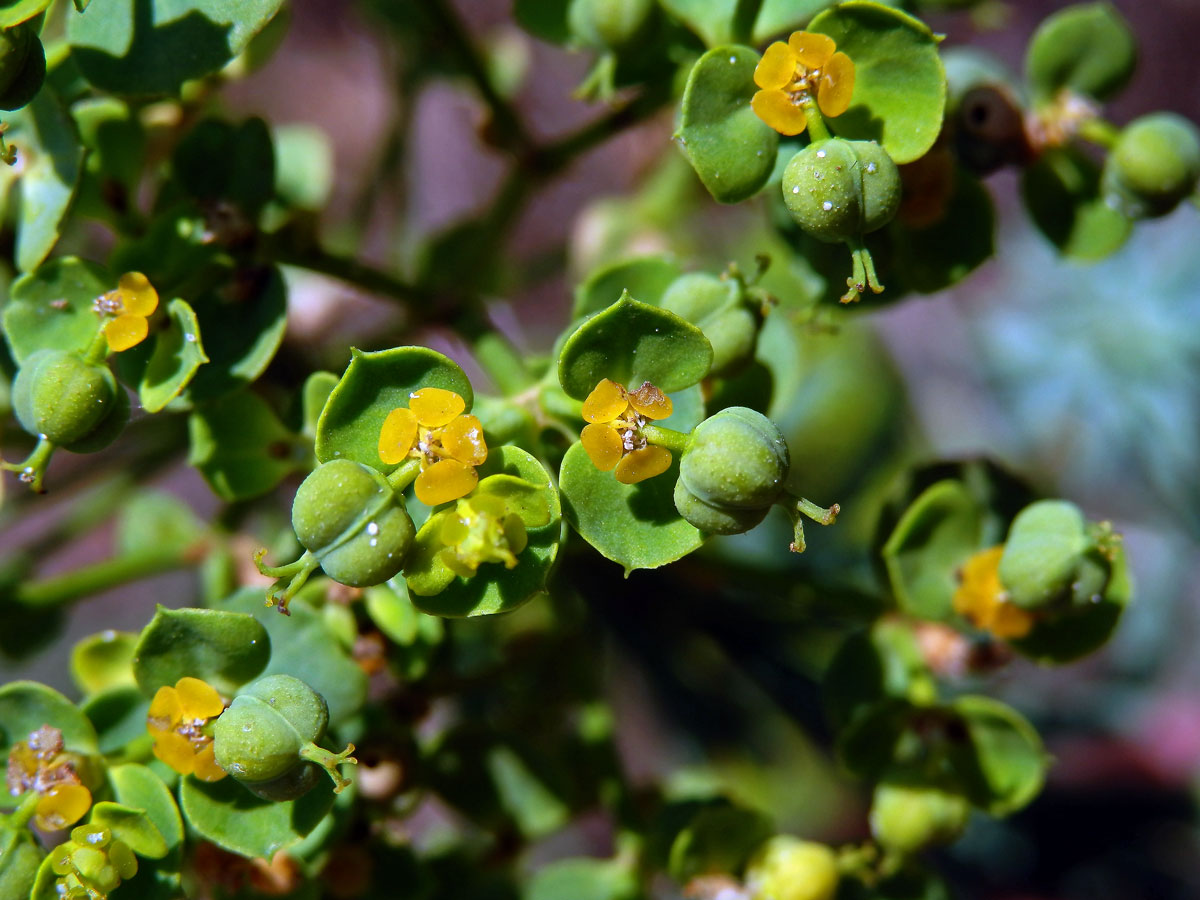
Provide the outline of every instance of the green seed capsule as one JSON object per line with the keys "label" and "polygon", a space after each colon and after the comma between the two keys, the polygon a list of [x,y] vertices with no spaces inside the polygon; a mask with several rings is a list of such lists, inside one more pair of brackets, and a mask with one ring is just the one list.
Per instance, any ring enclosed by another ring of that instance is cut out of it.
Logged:
{"label": "green seed capsule", "polygon": [[674,487],[674,500],[676,508],[685,520],[707,534],[728,535],[744,533],[757,526],[766,516],[770,508],[768,505],[758,509],[739,509],[715,506],[705,503],[689,492],[680,479]]}
{"label": "green seed capsule", "polygon": [[91,450],[97,434],[108,437],[108,420],[116,415],[117,432],[124,426],[124,417],[120,417],[121,400],[125,400],[124,409],[128,410],[128,402],[108,367],[87,363],[73,354],[58,350],[41,350],[30,356],[19,370],[13,386],[13,407],[19,422],[31,434],[42,435],[55,444],[80,452]]}
{"label": "green seed capsule", "polygon": [[723,279],[707,273],[688,273],[675,280],[663,295],[661,306],[700,328],[712,346],[714,354],[710,374],[719,378],[735,374],[747,365],[754,357],[761,320],[745,303],[742,285],[735,279]]}
{"label": "green seed capsule", "polygon": [[1172,113],[1158,112],[1139,118],[1124,128],[1106,161],[1103,183],[1113,202],[1134,218],[1163,216],[1172,211],[1184,199],[1196,191],[1200,175],[1200,130],[1188,120]]}
{"label": "green seed capsule", "polygon": [[364,465],[347,460],[333,460],[320,466],[306,478],[296,493],[292,511],[292,523],[300,543],[315,555],[328,577],[348,586],[368,586],[382,583],[400,571],[415,534],[415,528],[402,502],[381,473]]}
{"label": "green seed capsule", "polygon": [[998,575],[1010,601],[1025,609],[1040,609],[1057,604],[1069,597],[1080,566],[1090,546],[1083,515],[1077,507],[1066,501],[1049,500],[1034,503],[1022,510],[1013,521],[999,565]]}
{"label": "green seed capsule", "polygon": [[836,856],[831,848],[823,844],[801,840],[787,835],[779,835],[770,839],[756,854],[748,866],[745,879],[753,900],[832,900],[837,891],[839,879]]}
{"label": "green seed capsule", "polygon": [[916,786],[883,782],[876,787],[870,813],[871,831],[877,841],[889,850],[905,854],[912,854],[932,846],[950,843],[957,839],[965,829],[970,815],[970,804],[964,797],[929,786]]}
{"label": "green seed capsule", "polygon": [[40,89],[45,79],[46,69],[44,49],[37,34],[41,17],[7,29],[0,30],[0,110],[16,110],[28,104]]}
{"label": "green seed capsule", "polygon": [[783,198],[792,217],[805,232],[820,240],[833,243],[853,240],[886,224],[895,216],[901,200],[901,183],[898,169],[888,154],[875,142],[834,139],[813,143],[796,154],[787,165],[782,181]]}
{"label": "green seed capsule", "polygon": [[568,23],[571,34],[585,45],[599,49],[619,50],[634,44],[642,37],[650,25],[655,7],[654,0],[572,0],[568,12]]}
{"label": "green seed capsule", "polygon": [[255,792],[273,799],[291,799],[304,793],[316,783],[319,769],[301,756],[302,751],[323,737],[328,721],[328,709],[324,698],[298,679],[288,675],[275,675],[260,679],[236,697],[230,707],[218,718],[214,727],[214,752],[217,763],[232,776]]}
{"label": "green seed capsule", "polygon": [[707,504],[722,507],[759,510],[770,506],[783,491],[790,464],[786,441],[776,425],[760,413],[745,407],[731,407],[717,413],[698,425],[692,435],[692,442],[682,456],[680,466],[680,481],[692,495]]}

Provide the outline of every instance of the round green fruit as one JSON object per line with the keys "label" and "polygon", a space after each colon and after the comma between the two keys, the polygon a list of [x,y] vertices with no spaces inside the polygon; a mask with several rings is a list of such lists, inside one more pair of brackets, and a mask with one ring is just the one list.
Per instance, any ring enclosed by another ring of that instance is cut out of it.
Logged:
{"label": "round green fruit", "polygon": [[783,200],[793,219],[808,234],[820,240],[832,243],[853,240],[888,223],[898,211],[901,197],[901,183],[898,169],[888,154],[875,142],[834,139],[813,143],[796,154],[787,165],[782,180]]}
{"label": "round green fruit", "polygon": [[1172,113],[1158,112],[1137,119],[1123,129],[1106,162],[1103,182],[1118,205],[1135,218],[1164,216],[1196,190],[1200,175],[1200,130],[1188,120]]}
{"label": "round green fruit", "polygon": [[316,557],[325,573],[336,582],[356,587],[380,584],[399,572],[415,535],[415,528],[403,504],[381,473],[367,466],[348,460],[334,460],[321,465],[308,476],[297,491],[292,508],[292,523],[300,543]]}
{"label": "round green fruit", "polygon": [[324,736],[328,721],[328,708],[324,698],[298,679],[288,675],[273,675],[258,680],[245,689],[221,715],[214,726],[214,751],[217,764],[235,778],[261,795],[276,799],[298,796],[313,787],[320,770],[301,756],[301,751]]}
{"label": "round green fruit", "polygon": [[[32,435],[43,436],[54,444],[80,452],[88,452],[98,436],[106,438],[100,446],[106,445],[115,434],[109,435],[108,421],[113,418],[119,431],[127,417],[128,403],[111,372],[106,366],[87,363],[74,354],[59,350],[40,350],[30,356],[21,367],[13,384],[13,407],[19,422]],[[125,416],[119,415],[122,408],[126,411]]]}
{"label": "round green fruit", "polygon": [[951,843],[959,837],[965,829],[970,815],[970,804],[964,797],[929,786],[916,786],[883,782],[876,787],[869,816],[872,834],[879,843],[889,850],[905,854],[912,854],[932,846]]}
{"label": "round green fruit", "polygon": [[674,503],[681,516],[695,527],[708,534],[725,535],[739,534],[748,531],[758,525],[766,516],[770,508],[768,505],[757,509],[739,509],[710,505],[690,493],[680,479],[674,487]]}
{"label": "round green fruit", "polygon": [[783,491],[790,464],[787,443],[777,426],[764,415],[746,407],[730,407],[719,412],[700,423],[693,432],[691,441],[680,461],[680,481],[690,494],[709,505],[744,510],[760,510],[770,506]]}
{"label": "round green fruit", "polygon": [[770,839],[756,854],[747,868],[745,881],[753,900],[831,900],[837,892],[839,877],[836,856],[831,848],[823,844],[801,840],[787,835],[779,835]]}

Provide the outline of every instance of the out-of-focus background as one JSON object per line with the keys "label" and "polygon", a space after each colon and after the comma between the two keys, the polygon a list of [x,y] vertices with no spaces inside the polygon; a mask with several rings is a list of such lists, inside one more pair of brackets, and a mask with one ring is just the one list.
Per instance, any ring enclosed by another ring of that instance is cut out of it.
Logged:
{"label": "out-of-focus background", "polygon": [[[812,388],[800,400],[818,405],[836,369],[848,419],[872,415],[872,427],[893,431],[907,461],[987,454],[1047,492],[1077,501],[1092,518],[1109,518],[1125,536],[1138,596],[1110,646],[1081,665],[1051,671],[1016,662],[986,686],[1036,721],[1056,759],[1046,793],[1010,823],[979,822],[939,863],[967,897],[1128,899],[1200,897],[1200,836],[1194,801],[1200,758],[1200,557],[1200,210],[1187,205],[1165,219],[1142,224],[1123,251],[1096,265],[1064,263],[1032,228],[1019,204],[1016,176],[1003,171],[987,180],[998,210],[997,256],[956,288],[857,316],[840,334],[813,338]],[[485,112],[468,87],[435,76],[425,79],[413,105],[398,105],[395,87],[408,73],[403,51],[381,26],[377,7],[406,0],[293,0],[284,43],[269,63],[222,93],[230,117],[262,115],[275,126],[318,128],[331,142],[332,201],[323,223],[325,241],[382,266],[408,266],[428,236],[480,211],[498,188],[505,165],[477,136]],[[543,352],[568,319],[572,282],[617,245],[632,251],[671,250],[695,266],[745,254],[739,237],[756,210],[717,208],[698,187],[689,194],[687,234],[664,234],[658,223],[635,221],[616,199],[653,181],[695,177],[678,165],[669,111],[600,146],[539,192],[510,228],[507,257],[529,274],[522,289],[497,300],[495,318],[524,350]],[[863,799],[806,732],[776,721],[753,746],[728,745],[717,753],[694,742],[638,666],[626,665],[612,677],[627,765],[640,776],[719,782],[773,811],[787,829],[835,841],[862,836]],[[531,38],[513,25],[510,2],[463,0],[455,4],[475,36],[514,79],[514,100],[540,138],[568,133],[604,111],[572,98],[589,60]],[[1134,82],[1106,112],[1116,124],[1160,108],[1200,121],[1200,2],[1117,0],[1138,37],[1141,58]],[[302,354],[319,337],[327,367],[341,368],[348,345],[370,348],[404,320],[395,305],[322,277],[291,272],[288,344]],[[194,591],[192,575],[170,574],[78,603],[60,640],[32,660],[0,659],[0,680],[29,677],[69,691],[66,658],[73,641],[100,628],[140,630],[156,604],[185,605]],[[987,29],[965,12],[931,14],[928,21],[954,45],[986,47],[1019,73],[1024,48],[1038,21],[1067,3],[1016,0],[996,5]],[[61,512],[53,495],[18,521],[4,520],[0,544],[10,550],[31,546]],[[103,528],[71,546],[47,548],[40,571],[46,575],[107,555],[111,536]],[[213,515],[217,503],[198,476],[181,462],[155,477],[157,485],[188,500],[202,518]],[[849,482],[866,468],[841,459],[837,435],[820,442],[831,479]],[[470,365],[452,335],[430,332],[415,336]],[[750,683],[729,688],[753,711],[773,704]],[[814,534],[809,554],[837,562],[836,538]],[[873,524],[849,507],[839,529],[867,532]],[[816,500],[832,503],[817,469],[807,489]],[[761,553],[761,541],[729,542],[725,552]],[[682,718],[708,715],[702,703]]]}

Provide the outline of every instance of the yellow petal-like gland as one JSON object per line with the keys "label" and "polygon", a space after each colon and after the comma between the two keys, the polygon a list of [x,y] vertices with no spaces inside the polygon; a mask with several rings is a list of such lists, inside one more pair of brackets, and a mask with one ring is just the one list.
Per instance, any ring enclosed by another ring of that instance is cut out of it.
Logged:
{"label": "yellow petal-like gland", "polygon": [[175,688],[178,694],[183,718],[188,719],[204,718],[209,719],[220,715],[224,709],[224,705],[217,691],[205,681],[193,677],[185,676],[177,681]]}
{"label": "yellow petal-like gland", "polygon": [[170,686],[162,686],[157,691],[152,700],[147,713],[147,726],[151,733],[169,731],[173,730],[183,717],[182,708],[180,697],[176,689]]}
{"label": "yellow petal-like gland", "polygon": [[136,857],[130,848],[121,841],[113,841],[108,850],[109,861],[122,881],[132,878],[137,872],[138,867]]}
{"label": "yellow petal-like gland", "polygon": [[386,465],[394,465],[400,463],[408,456],[417,440],[418,430],[417,415],[410,409],[401,407],[392,410],[385,419],[380,431],[378,450],[381,461]]}
{"label": "yellow petal-like gland", "polygon": [[148,336],[148,322],[145,316],[124,314],[106,322],[102,328],[110,348],[113,352],[121,352],[135,346]]}
{"label": "yellow petal-like gland", "polygon": [[1030,612],[1010,602],[1000,601],[993,606],[991,620],[985,627],[997,637],[1004,639],[1017,639],[1025,636],[1033,629],[1034,619]]}
{"label": "yellow petal-like gland", "polygon": [[830,60],[822,71],[817,91],[818,106],[824,115],[832,118],[842,115],[851,103],[855,81],[855,67],[851,59],[845,53],[837,52]]}
{"label": "yellow petal-like gland", "polygon": [[176,772],[182,775],[191,774],[194,769],[195,757],[195,751],[190,741],[176,732],[170,731],[155,735],[153,747],[153,752],[156,757]]}
{"label": "yellow petal-like gland", "polygon": [[649,382],[645,382],[635,391],[628,392],[629,405],[638,413],[648,419],[659,420],[667,418],[671,415],[673,408],[672,400],[660,390]]}
{"label": "yellow petal-like gland", "polygon": [[439,435],[442,446],[452,459],[469,466],[478,466],[487,460],[488,451],[481,423],[478,418],[472,415],[463,415],[456,418],[442,428]]}
{"label": "yellow petal-like gland", "polygon": [[410,393],[409,407],[416,416],[418,423],[427,428],[436,428],[446,425],[463,413],[466,407],[465,400],[457,393],[444,389],[429,387]]}
{"label": "yellow petal-like gland", "polygon": [[418,476],[414,486],[417,499],[429,506],[436,506],[462,497],[469,493],[478,484],[478,475],[473,467],[452,459],[443,459],[422,471]]}
{"label": "yellow petal-like gland", "polygon": [[788,38],[788,45],[800,64],[809,70],[821,70],[836,52],[836,42],[827,35],[809,32],[795,32]]}
{"label": "yellow petal-like gland", "polygon": [[58,875],[67,875],[74,872],[74,868],[71,861],[71,852],[74,846],[69,842],[61,844],[52,851],[50,855],[51,860],[50,864],[53,872]]}
{"label": "yellow petal-like gland", "polygon": [[45,830],[60,830],[69,826],[80,820],[92,806],[92,797],[89,789],[79,784],[60,784],[52,786],[43,793],[34,810],[38,826]]}
{"label": "yellow petal-like gland", "polygon": [[585,426],[580,435],[581,442],[592,463],[599,471],[609,471],[617,465],[624,453],[624,446],[620,433],[610,425],[600,423]]}
{"label": "yellow petal-like gland", "polygon": [[756,85],[763,90],[781,90],[794,80],[798,61],[797,55],[786,42],[774,42],[767,48],[757,66],[753,77]]}
{"label": "yellow petal-like gland", "polygon": [[963,566],[960,585],[954,594],[953,603],[955,611],[976,626],[1001,638],[1021,638],[1030,632],[1036,620],[1028,611],[1006,601],[1004,589],[998,575],[999,564],[1005,548],[1001,545],[974,554]]}
{"label": "yellow petal-like gland", "polygon": [[793,102],[788,94],[778,90],[760,90],[751,98],[751,106],[759,118],[771,128],[786,136],[793,136],[803,132],[807,124],[807,116],[802,106]]}
{"label": "yellow petal-like gland", "polygon": [[200,781],[213,782],[223,779],[227,773],[215,761],[215,744],[210,741],[200,750],[194,754],[193,763],[193,773]]}
{"label": "yellow petal-like gland", "polygon": [[505,515],[507,508],[506,502],[499,496],[489,493],[483,493],[469,500],[470,508],[478,513],[484,513],[500,519]]}
{"label": "yellow petal-like gland", "polygon": [[583,402],[582,415],[585,421],[595,424],[613,421],[624,413],[628,407],[626,391],[622,386],[608,379],[602,379]]}
{"label": "yellow petal-like gland", "polygon": [[615,476],[618,482],[625,484],[635,484],[663,473],[670,467],[672,460],[671,452],[662,447],[650,445],[641,449],[632,451],[623,457],[615,468]]}
{"label": "yellow petal-like gland", "polygon": [[439,530],[439,536],[442,542],[448,546],[453,547],[467,538],[470,533],[469,525],[458,513],[452,513],[445,517]]}
{"label": "yellow petal-like gland", "polygon": [[147,317],[157,309],[159,301],[158,293],[145,275],[139,272],[128,272],[121,276],[118,282],[117,294],[124,314]]}
{"label": "yellow petal-like gland", "polygon": [[460,577],[469,578],[473,577],[477,571],[477,566],[473,566],[469,562],[462,560],[452,548],[448,548],[439,552],[438,557],[439,561],[448,569],[456,575]]}

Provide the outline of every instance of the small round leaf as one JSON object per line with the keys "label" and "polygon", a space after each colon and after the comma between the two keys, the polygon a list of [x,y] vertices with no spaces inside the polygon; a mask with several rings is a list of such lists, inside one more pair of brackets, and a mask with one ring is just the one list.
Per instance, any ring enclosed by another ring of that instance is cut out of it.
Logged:
{"label": "small round leaf", "polygon": [[1109,2],[1096,2],[1067,7],[1044,20],[1035,33],[1028,47],[1025,65],[1028,81],[1033,89],[1035,103],[1047,103],[1061,90],[1066,88],[1104,101],[1117,93],[1129,82],[1136,64],[1137,50],[1133,34],[1122,15]]}
{"label": "small round leaf", "polygon": [[86,350],[99,331],[100,321],[92,306],[96,299],[116,284],[104,267],[73,257],[60,257],[49,261],[14,281],[3,314],[3,326],[14,358],[18,364],[38,350],[55,349],[80,352]]}
{"label": "small round leaf", "polygon": [[190,676],[206,681],[224,695],[233,695],[238,687],[260,675],[271,656],[271,642],[266,630],[252,616],[242,613],[190,608],[172,610],[160,605],[154,617],[143,631],[135,651],[134,674],[138,685],[145,694],[153,695],[160,686],[173,686],[181,677]]}

